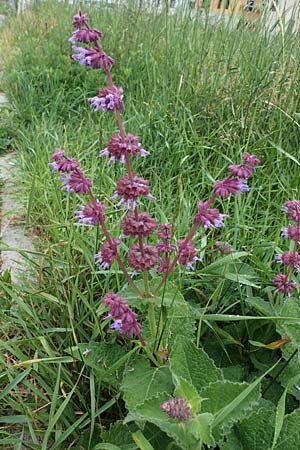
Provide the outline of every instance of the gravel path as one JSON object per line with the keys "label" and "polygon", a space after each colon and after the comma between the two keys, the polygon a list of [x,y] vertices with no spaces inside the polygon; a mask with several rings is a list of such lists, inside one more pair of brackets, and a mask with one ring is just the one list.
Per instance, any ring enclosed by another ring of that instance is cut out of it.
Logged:
{"label": "gravel path", "polygon": [[[22,188],[15,182],[20,178],[18,172],[17,153],[13,152],[0,157],[0,246],[1,254],[0,267],[2,274],[8,269],[11,273],[11,278],[13,283],[20,283],[23,276],[27,276],[28,269],[25,264],[24,257],[27,251],[31,253],[34,249],[32,240],[30,236],[25,234],[25,210],[22,200]],[[3,108],[9,108],[9,103],[7,98],[3,92],[0,92],[0,115]],[[0,16],[0,26],[4,20],[4,16]]]}

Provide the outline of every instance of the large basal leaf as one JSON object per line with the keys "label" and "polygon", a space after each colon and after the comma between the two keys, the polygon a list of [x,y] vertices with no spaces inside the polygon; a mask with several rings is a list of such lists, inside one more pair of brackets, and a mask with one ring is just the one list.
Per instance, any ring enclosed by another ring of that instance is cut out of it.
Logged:
{"label": "large basal leaf", "polygon": [[255,386],[251,392],[239,401],[238,405],[229,409],[227,413],[223,415],[222,420],[217,420],[221,412],[222,412],[247,389],[251,386],[246,383],[235,383],[227,380],[225,381],[219,381],[212,383],[201,391],[201,395],[203,399],[201,410],[215,415],[216,419],[215,423],[223,430],[227,429],[234,423],[241,420],[250,413],[258,403],[260,396],[259,385]]}
{"label": "large basal leaf", "polygon": [[267,450],[271,448],[273,438],[275,415],[274,408],[268,407],[260,407],[258,410],[253,412],[250,417],[245,419],[233,426],[230,432],[226,437],[226,442],[220,445],[221,450]]}
{"label": "large basal leaf", "polygon": [[276,446],[274,450],[300,450],[300,411],[297,410],[289,415],[285,416],[282,428]]}
{"label": "large basal leaf", "polygon": [[157,426],[173,439],[182,450],[201,450],[201,442],[209,445],[213,443],[213,440],[211,436],[211,424],[213,420],[213,416],[209,414],[200,415],[185,422],[180,422],[179,420],[170,418],[168,416],[160,407],[163,402],[171,398],[167,393],[161,393],[156,396],[147,400],[142,404],[137,406],[135,410],[129,413],[126,419],[126,422],[133,421],[147,421]]}
{"label": "large basal leaf", "polygon": [[191,340],[185,337],[178,336],[176,340],[170,355],[170,368],[173,376],[178,378],[180,377],[186,380],[194,386],[198,392],[211,383],[223,379],[222,371],[216,367],[213,361],[203,350],[199,349],[193,344]]}
{"label": "large basal leaf", "polygon": [[194,316],[191,310],[186,302],[180,304],[178,303],[174,304],[173,307],[167,308],[167,319],[163,342],[166,340],[170,349],[172,349],[175,344],[176,339],[178,335],[184,336],[188,338],[192,341],[196,340],[195,339],[195,321]]}
{"label": "large basal leaf", "polygon": [[127,450],[131,447],[132,448],[137,448],[137,447],[132,438],[132,431],[129,426],[120,421],[119,421],[114,424],[106,431],[102,435],[103,442],[113,444],[117,446],[123,450]]}
{"label": "large basal leaf", "polygon": [[143,403],[148,398],[152,397],[158,393],[164,391],[171,394],[174,389],[174,387],[170,371],[168,366],[162,366],[158,368],[152,367],[149,364],[147,360],[141,357],[137,359],[129,367],[124,370],[123,378],[121,388],[128,411],[135,409],[137,405]]}

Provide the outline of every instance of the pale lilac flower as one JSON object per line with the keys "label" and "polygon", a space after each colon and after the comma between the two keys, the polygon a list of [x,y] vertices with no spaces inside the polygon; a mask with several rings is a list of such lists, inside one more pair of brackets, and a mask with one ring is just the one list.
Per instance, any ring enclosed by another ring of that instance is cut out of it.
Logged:
{"label": "pale lilac flower", "polygon": [[283,253],[279,255],[279,254],[275,256],[275,260],[278,261],[278,262],[288,266],[293,267],[298,271],[300,270],[300,254],[296,251],[287,251]]}
{"label": "pale lilac flower", "polygon": [[292,291],[296,288],[297,284],[294,282],[290,282],[289,279],[289,275],[287,274],[278,274],[274,277],[273,284],[274,284],[276,288],[275,293],[281,292],[290,296]]}
{"label": "pale lilac flower", "polygon": [[146,237],[153,233],[156,227],[156,222],[154,218],[146,212],[142,212],[138,214],[134,212],[129,212],[121,223],[121,227],[125,236],[133,236],[131,237],[139,236]]}
{"label": "pale lilac flower", "polygon": [[74,45],[72,48],[75,53],[72,56],[73,59],[79,61],[81,64],[94,69],[107,69],[114,64],[114,60],[104,52],[101,48],[95,49],[78,47]]}
{"label": "pale lilac flower", "polygon": [[300,201],[298,200],[292,200],[284,203],[282,207],[282,211],[288,214],[289,219],[294,221],[299,222],[300,220]]}
{"label": "pale lilac flower", "polygon": [[110,157],[109,162],[117,160],[124,164],[126,160],[126,156],[132,155],[135,159],[139,154],[144,157],[150,153],[143,149],[139,141],[139,137],[128,133],[124,141],[120,133],[117,133],[112,135],[111,139],[110,139],[106,148],[99,153],[99,157],[103,157],[106,156]]}
{"label": "pale lilac flower", "polygon": [[80,194],[87,193],[90,191],[91,185],[92,184],[90,179],[86,178],[85,177],[83,173],[80,169],[76,169],[73,173],[69,174],[64,173],[60,175],[59,180],[62,181],[63,185],[61,189],[62,190],[67,190],[67,192]]}
{"label": "pale lilac flower", "polygon": [[252,155],[246,152],[242,155],[242,158],[245,164],[247,164],[251,166],[259,165],[260,164],[260,160],[258,159],[256,155]]}
{"label": "pale lilac flower", "polygon": [[121,244],[121,240],[113,238],[109,241],[106,240],[101,247],[100,252],[98,252],[95,256],[95,262],[101,266],[99,267],[101,267],[106,270],[112,263],[116,257],[117,255],[118,249],[117,249],[120,244]]}
{"label": "pale lilac flower", "polygon": [[177,397],[177,398],[166,401],[161,404],[160,407],[163,411],[167,413],[168,416],[175,419],[179,419],[181,421],[185,421],[189,420],[192,416],[192,411],[191,406],[187,401],[186,399],[181,397]]}
{"label": "pale lilac flower", "polygon": [[124,110],[123,97],[123,91],[122,87],[118,88],[115,86],[110,88],[101,88],[97,96],[88,99],[91,105],[95,112],[100,110],[104,112],[107,111]]}
{"label": "pale lilac flower", "polygon": [[97,42],[99,38],[101,38],[103,34],[100,30],[96,29],[92,29],[82,28],[84,29],[79,29],[73,32],[72,37],[68,40],[73,44],[77,43],[75,42],[89,43],[93,43]]}
{"label": "pale lilac flower", "polygon": [[125,209],[126,208],[136,207],[136,203],[138,196],[144,196],[149,199],[155,199],[150,193],[149,181],[139,177],[133,173],[131,178],[128,174],[120,178],[117,183],[117,188],[112,198],[116,199],[122,197],[117,206],[123,205]]}
{"label": "pale lilac flower", "polygon": [[239,192],[248,192],[249,190],[249,186],[247,185],[247,181],[244,179],[228,177],[221,181],[217,181],[213,186],[213,188],[216,194],[222,196],[220,197],[226,198],[231,194],[235,195]]}
{"label": "pale lilac flower", "polygon": [[56,148],[54,153],[51,158],[53,161],[57,161],[56,162],[61,160],[65,155],[65,151],[59,148]]}
{"label": "pale lilac flower", "polygon": [[209,207],[209,203],[207,202],[199,201],[198,204],[198,211],[194,219],[194,223],[201,224],[206,228],[217,227],[223,227],[224,225],[224,221],[223,223],[224,218],[228,217],[228,215],[224,214],[220,214],[219,210],[216,208],[210,209]]}
{"label": "pale lilac flower", "polygon": [[201,259],[196,256],[198,251],[194,246],[192,241],[188,241],[188,242],[184,244],[184,240],[179,240],[177,241],[178,245],[178,251],[179,255],[178,260],[180,264],[186,266],[187,270],[194,270],[194,264]]}
{"label": "pale lilac flower", "polygon": [[75,211],[75,217],[78,221],[80,223],[90,225],[96,225],[104,221],[104,216],[103,212],[105,208],[105,205],[104,205],[97,200],[95,201],[97,202],[91,202],[88,204],[79,206],[81,210]]}
{"label": "pale lilac flower", "polygon": [[129,266],[135,270],[140,270],[144,272],[148,271],[157,265],[159,262],[158,252],[156,247],[147,244],[143,244],[143,253],[138,242],[129,249],[127,257],[128,262]]}
{"label": "pale lilac flower", "polygon": [[86,27],[88,23],[88,14],[81,14],[83,13],[79,10],[77,14],[75,15],[74,15],[72,23],[73,27],[79,29],[82,27]]}
{"label": "pale lilac flower", "polygon": [[247,179],[248,178],[252,175],[254,170],[252,166],[238,165],[230,165],[228,168],[232,174],[233,175],[243,179]]}
{"label": "pale lilac flower", "polygon": [[137,320],[137,315],[128,307],[128,302],[124,301],[124,297],[122,297],[112,292],[110,292],[104,296],[103,303],[104,301],[105,306],[109,308],[109,312],[110,316],[114,318],[115,322],[111,326],[110,328],[117,330],[121,333],[126,333],[129,337],[133,337],[133,335],[141,336],[141,326]]}
{"label": "pale lilac flower", "polygon": [[298,224],[292,224],[294,225],[290,225],[287,227],[283,227],[281,231],[281,235],[284,237],[288,238],[296,242],[299,242],[300,240],[300,225]]}

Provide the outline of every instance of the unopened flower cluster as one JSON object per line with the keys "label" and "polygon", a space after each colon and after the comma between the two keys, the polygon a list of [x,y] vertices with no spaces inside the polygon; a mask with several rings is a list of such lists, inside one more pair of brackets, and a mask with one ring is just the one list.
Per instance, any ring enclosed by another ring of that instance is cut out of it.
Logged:
{"label": "unopened flower cluster", "polygon": [[[150,153],[143,148],[137,136],[130,133],[125,134],[121,114],[124,107],[123,88],[114,86],[110,70],[115,60],[105,53],[100,43],[103,34],[101,30],[89,28],[87,15],[80,12],[73,19],[74,31],[70,40],[73,45],[73,59],[85,66],[95,70],[102,69],[106,74],[107,86],[100,87],[97,95],[87,100],[94,111],[111,112],[115,113],[119,129],[108,141],[106,147],[98,153],[100,158],[107,158],[107,163],[118,162],[124,165],[126,173],[119,178],[111,199],[116,201],[116,206],[125,209],[126,213],[120,224],[121,234],[117,237],[111,236],[106,227],[105,214],[105,205],[93,196],[91,180],[85,176],[77,159],[67,157],[63,149],[56,149],[52,157],[53,162],[49,164],[54,172],[59,174],[59,179],[62,183],[62,189],[70,193],[82,194],[88,197],[87,201],[80,205],[74,216],[80,224],[91,226],[100,226],[104,236],[102,244],[95,256],[95,261],[99,268],[106,270],[116,261],[127,280],[137,292],[139,292],[124,264],[121,256],[122,240],[127,240],[126,245],[129,249],[126,255],[127,265],[136,273],[146,273],[153,269],[162,274],[163,282],[174,269],[177,262],[189,270],[194,270],[196,264],[199,260],[193,238],[200,225],[205,229],[224,226],[224,221],[228,216],[212,206],[217,197],[226,198],[231,194],[235,195],[249,190],[247,181],[260,161],[255,155],[244,152],[241,165],[229,165],[230,174],[225,179],[216,181],[213,187],[213,193],[210,200],[199,200],[191,231],[183,238],[176,241],[171,223],[158,224],[155,218],[145,211],[141,210],[141,204],[148,200],[154,200],[149,181],[132,171],[131,160],[139,156],[146,157]],[[141,325],[137,322],[136,315],[122,298],[115,293],[111,292],[104,297],[103,301],[114,321],[112,328],[131,337],[135,335],[141,337]],[[151,236],[157,230],[157,238]]]}
{"label": "unopened flower cluster", "polygon": [[282,293],[290,296],[292,292],[296,289],[298,283],[291,281],[291,277],[295,271],[297,274],[300,270],[300,255],[297,250],[300,239],[300,200],[291,200],[284,203],[282,207],[282,211],[287,214],[288,218],[291,222],[287,227],[282,228],[281,233],[282,236],[292,241],[293,250],[284,252],[275,256],[275,260],[286,268],[285,273],[280,273],[276,275],[273,281],[276,288],[275,293]]}

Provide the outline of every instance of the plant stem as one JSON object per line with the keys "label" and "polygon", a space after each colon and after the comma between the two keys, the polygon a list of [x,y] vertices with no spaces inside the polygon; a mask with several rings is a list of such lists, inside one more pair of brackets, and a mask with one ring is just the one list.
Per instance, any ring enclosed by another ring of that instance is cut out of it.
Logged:
{"label": "plant stem", "polygon": [[155,316],[154,305],[152,302],[149,304],[148,311],[148,315],[150,327],[151,335],[154,340],[156,336],[156,325]]}

